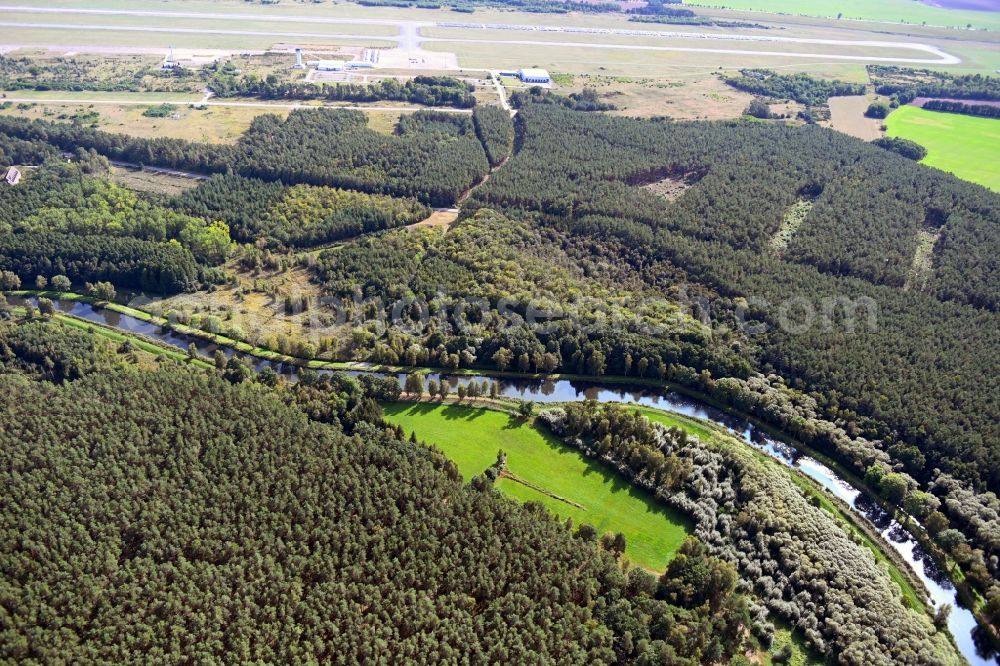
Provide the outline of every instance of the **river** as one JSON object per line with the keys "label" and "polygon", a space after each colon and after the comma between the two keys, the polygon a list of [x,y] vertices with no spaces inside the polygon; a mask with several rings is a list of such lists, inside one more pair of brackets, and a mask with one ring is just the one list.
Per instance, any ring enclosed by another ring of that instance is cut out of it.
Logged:
{"label": "river", "polygon": [[[452,376],[429,372],[425,378],[447,381],[453,389],[470,381],[495,380],[503,396],[545,403],[590,399],[602,402],[618,402],[653,407],[712,422],[724,427],[747,443],[807,475],[832,494],[846,502],[859,517],[872,525],[882,534],[886,541],[908,564],[926,588],[934,605],[953,604],[948,626],[961,652],[972,666],[988,666],[1000,664],[1000,655],[994,653],[987,639],[983,636],[972,613],[962,605],[951,582],[914,538],[896,521],[865,494],[844,480],[825,464],[774,438],[748,421],[674,391],[619,385],[612,386],[569,380],[498,379],[482,376]],[[159,326],[129,316],[76,301],[58,301],[58,310],[76,317],[146,336],[185,351],[192,341],[201,353],[211,356],[218,348],[231,357],[233,350],[196,337],[164,330]],[[248,361],[258,370],[269,366],[293,381],[298,368],[249,356]],[[22,303],[23,299],[10,297],[11,305]]]}

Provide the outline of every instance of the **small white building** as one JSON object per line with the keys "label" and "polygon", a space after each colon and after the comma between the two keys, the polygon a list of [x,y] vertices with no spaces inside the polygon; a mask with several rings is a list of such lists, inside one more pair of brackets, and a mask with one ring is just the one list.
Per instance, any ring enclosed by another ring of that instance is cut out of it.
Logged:
{"label": "small white building", "polygon": [[7,171],[4,180],[6,184],[11,185],[17,185],[21,178],[21,172],[16,168],[12,166]]}
{"label": "small white building", "polygon": [[341,72],[345,70],[345,62],[340,60],[321,60],[316,63],[316,69],[319,71]]}
{"label": "small white building", "polygon": [[527,83],[547,84],[551,82],[551,78],[547,70],[538,68],[523,68],[518,71],[518,77],[522,82]]}

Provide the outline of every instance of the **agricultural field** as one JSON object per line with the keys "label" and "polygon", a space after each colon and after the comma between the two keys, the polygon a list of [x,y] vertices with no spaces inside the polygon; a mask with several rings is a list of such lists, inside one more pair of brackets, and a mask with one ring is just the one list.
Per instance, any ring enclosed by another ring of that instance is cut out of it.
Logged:
{"label": "agricultural field", "polygon": [[662,571],[685,537],[687,522],[682,516],[660,504],[647,494],[634,488],[613,471],[583,456],[533,425],[504,412],[466,406],[423,403],[395,403],[384,406],[386,420],[401,425],[407,433],[414,431],[421,440],[437,447],[456,462],[464,478],[469,479],[492,465],[501,449],[507,454],[507,470],[533,487],[502,477],[496,485],[504,493],[521,501],[537,501],[562,518],[571,518],[575,525],[583,522],[593,525],[599,534],[622,531],[627,541],[626,556],[635,564],[651,570]]}
{"label": "agricultural field", "polygon": [[926,147],[929,153],[922,163],[950,172],[961,178],[978,183],[996,191],[1000,191],[1000,120],[926,110],[913,106],[903,106],[892,113],[885,121],[888,136],[910,139]]}

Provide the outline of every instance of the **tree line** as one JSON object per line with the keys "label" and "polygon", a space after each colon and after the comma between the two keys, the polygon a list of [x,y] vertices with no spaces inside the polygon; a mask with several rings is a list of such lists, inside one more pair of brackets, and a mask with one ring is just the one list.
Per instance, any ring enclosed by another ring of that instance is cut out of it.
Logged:
{"label": "tree line", "polygon": [[931,97],[954,98],[966,100],[1000,100],[1000,77],[978,74],[954,74],[940,71],[879,65],[867,65],[869,76],[875,85],[878,94],[894,96],[900,104],[908,103],[917,97]]}
{"label": "tree line", "polygon": [[824,105],[830,97],[857,95],[864,94],[864,85],[835,80],[819,79],[804,73],[788,74],[780,74],[770,69],[741,69],[739,75],[723,76],[722,80],[732,87],[757,95],[780,99],[791,99],[808,106]]}
{"label": "tree line", "polygon": [[742,587],[760,599],[761,607],[750,611],[754,619],[749,627],[767,644],[775,629],[768,621],[768,611],[799,628],[816,650],[836,663],[893,664],[960,663],[960,658],[943,628],[934,626],[924,609],[908,609],[898,588],[864,545],[827,512],[813,504],[778,465],[758,460],[746,447],[701,441],[677,428],[667,428],[621,406],[582,401],[543,411],[538,420],[567,443],[618,468],[633,484],[653,491],[657,496],[695,519],[695,535],[710,553],[732,563],[743,579]]}
{"label": "tree line", "polygon": [[209,86],[218,97],[259,97],[265,99],[286,99],[340,101],[366,103],[381,101],[393,101],[434,106],[447,106],[459,108],[470,108],[475,107],[474,86],[451,77],[437,76],[418,76],[404,82],[389,77],[373,84],[363,84],[283,81],[273,74],[263,77],[253,74],[247,74],[240,77],[231,74],[217,73],[209,81]]}
{"label": "tree line", "polygon": [[929,110],[943,112],[977,116],[992,118],[1000,118],[1000,105],[972,104],[948,100],[934,99],[928,101],[923,104],[922,108]]}

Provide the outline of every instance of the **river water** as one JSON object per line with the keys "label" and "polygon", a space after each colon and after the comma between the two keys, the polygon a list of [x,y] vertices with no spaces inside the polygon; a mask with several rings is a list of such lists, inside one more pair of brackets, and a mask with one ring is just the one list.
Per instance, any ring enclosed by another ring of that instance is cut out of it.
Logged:
{"label": "river water", "polygon": [[[569,380],[494,379],[489,377],[455,376],[430,373],[425,378],[448,382],[452,388],[474,381],[496,381],[502,396],[546,403],[590,399],[602,402],[618,402],[653,407],[713,422],[724,427],[747,443],[809,476],[829,492],[847,503],[857,515],[875,527],[890,545],[909,565],[926,588],[934,605],[953,604],[948,625],[962,654],[974,666],[1000,665],[1000,655],[993,654],[987,638],[983,637],[972,613],[963,607],[951,582],[913,537],[869,497],[845,481],[823,463],[772,437],[748,421],[674,391],[637,387],[601,385]],[[180,334],[132,317],[79,302],[60,301],[56,304],[59,311],[125,331],[140,334],[183,350],[193,342],[201,353],[210,356],[219,348],[229,357],[236,352],[199,338]],[[247,356],[246,361],[259,370],[269,366],[294,382],[297,367]],[[24,300],[12,297],[10,303],[16,305]],[[406,375],[398,375],[401,382]]]}

